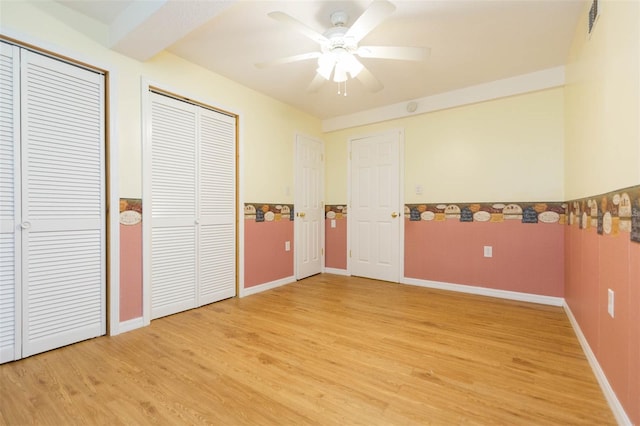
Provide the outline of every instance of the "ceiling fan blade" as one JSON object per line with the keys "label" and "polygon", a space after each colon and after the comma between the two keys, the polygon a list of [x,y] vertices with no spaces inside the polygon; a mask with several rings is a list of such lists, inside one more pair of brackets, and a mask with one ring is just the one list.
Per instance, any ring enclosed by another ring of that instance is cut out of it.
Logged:
{"label": "ceiling fan blade", "polygon": [[324,83],[326,81],[327,81],[323,76],[317,73],[316,74],[314,78],[310,84],[307,89],[307,92],[312,93],[316,93]]}
{"label": "ceiling fan blade", "polygon": [[286,57],[279,58],[255,64],[256,68],[265,68],[273,66],[311,59],[318,58],[322,55],[321,52],[310,52],[307,53]]}
{"label": "ceiling fan blade", "polygon": [[363,58],[374,58],[399,60],[416,61],[425,61],[430,54],[430,49],[421,47],[410,47],[388,46],[361,46],[357,51],[357,55]]}
{"label": "ceiling fan blade", "polygon": [[375,93],[383,89],[383,84],[364,66],[360,71],[355,78],[359,80],[370,92]]}
{"label": "ceiling fan blade", "polygon": [[279,11],[269,12],[268,16],[286,25],[320,44],[328,43],[328,39],[323,35],[315,30],[311,28],[287,14]]}
{"label": "ceiling fan blade", "polygon": [[394,5],[385,0],[380,1],[374,1],[353,24],[349,29],[345,35],[345,39],[352,37],[357,44],[361,40],[372,30],[377,26],[396,9]]}

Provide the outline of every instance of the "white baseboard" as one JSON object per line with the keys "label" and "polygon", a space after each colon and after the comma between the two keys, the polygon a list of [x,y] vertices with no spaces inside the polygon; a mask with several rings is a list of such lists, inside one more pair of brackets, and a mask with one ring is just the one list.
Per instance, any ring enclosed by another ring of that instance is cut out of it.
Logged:
{"label": "white baseboard", "polygon": [[506,299],[535,303],[556,306],[563,306],[564,302],[563,298],[510,291],[465,285],[409,278],[406,277],[402,279],[401,283],[406,284],[431,288],[467,293]]}
{"label": "white baseboard", "polygon": [[595,355],[591,349],[574,316],[570,308],[565,302],[563,307],[568,318],[581,345],[583,350],[609,405],[619,425],[629,426],[633,425],[630,420],[612,388],[609,383],[604,372],[599,364]]}
{"label": "white baseboard", "polygon": [[266,283],[261,284],[247,288],[241,288],[239,292],[239,297],[243,297],[258,293],[265,291],[284,285],[296,282],[295,276],[290,276],[277,280]]}
{"label": "white baseboard", "polygon": [[323,272],[325,273],[339,275],[348,276],[350,275],[346,269],[328,268],[325,267]]}
{"label": "white baseboard", "polygon": [[134,330],[145,326],[143,317],[138,317],[140,318],[135,318],[130,320],[124,321],[119,323],[118,328],[118,333],[122,333]]}

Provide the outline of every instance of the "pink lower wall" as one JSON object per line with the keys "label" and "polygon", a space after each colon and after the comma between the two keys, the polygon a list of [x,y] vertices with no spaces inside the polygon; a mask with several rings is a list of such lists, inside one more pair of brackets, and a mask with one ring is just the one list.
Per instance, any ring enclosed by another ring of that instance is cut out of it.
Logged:
{"label": "pink lower wall", "polygon": [[141,317],[142,315],[142,223],[132,225],[120,225],[120,321],[125,321]]}
{"label": "pink lower wall", "polygon": [[[558,297],[563,297],[564,265],[564,225],[543,223],[526,224],[519,221],[489,222],[471,222],[467,223],[452,219],[441,221],[413,221],[405,220],[405,277],[426,280],[468,285],[503,290]],[[483,246],[492,246],[493,257],[486,259],[483,255]]]}
{"label": "pink lower wall", "polygon": [[[601,204],[614,213],[614,225],[612,230],[599,233],[597,227],[593,226],[591,218],[598,215],[586,208],[587,203],[582,201],[574,203],[577,210],[573,216],[581,216],[587,210],[586,221],[574,220],[565,233],[565,299],[617,397],[633,424],[640,424],[640,242],[631,241],[629,229],[615,229],[618,207],[613,201],[616,193],[594,197],[589,204],[598,210]],[[631,197],[632,202],[640,209],[640,187],[625,190]],[[614,318],[607,313],[608,289],[614,290]],[[600,203],[601,199],[609,198],[608,202]]]}
{"label": "pink lower wall", "polygon": [[[244,289],[254,286],[293,276],[294,272],[293,250],[294,222],[288,219],[273,221],[258,222],[253,219],[244,219]],[[285,241],[290,241],[291,247],[290,251],[285,251]]]}
{"label": "pink lower wall", "polygon": [[[330,268],[346,270],[347,268],[347,218],[341,218],[337,219],[325,219],[325,267]],[[334,220],[335,227],[330,226]]]}
{"label": "pink lower wall", "polygon": [[[453,219],[412,221],[405,218],[405,277],[558,297],[564,297],[619,400],[633,423],[640,424],[640,242],[631,241],[628,230],[600,235],[596,226],[582,226],[578,224],[542,223],[530,224],[515,220],[496,222],[463,222]],[[244,230],[245,288],[294,276],[293,244],[294,222],[282,211],[269,216],[271,205],[264,221],[256,221],[256,208],[245,211]],[[120,225],[120,322],[142,316],[142,223]],[[347,221],[344,215],[336,220],[336,227],[332,229],[330,218],[325,221],[325,267],[347,269]],[[607,314],[607,289],[615,291],[615,318]],[[628,191],[640,210],[640,186]],[[484,245],[493,246],[493,258],[482,257]],[[129,200],[135,211],[141,212],[141,205]],[[285,241],[291,241],[291,251],[285,251]]]}

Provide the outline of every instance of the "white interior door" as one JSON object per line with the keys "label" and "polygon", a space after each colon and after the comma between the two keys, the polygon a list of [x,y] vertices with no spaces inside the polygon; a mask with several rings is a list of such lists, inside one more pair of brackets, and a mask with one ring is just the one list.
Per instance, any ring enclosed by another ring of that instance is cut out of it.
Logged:
{"label": "white interior door", "polygon": [[236,214],[236,171],[235,166],[236,144],[236,118],[200,107],[199,142],[199,191],[198,216],[199,227],[198,244],[199,271],[198,282],[198,306],[235,296],[236,292],[235,220]]}
{"label": "white interior door", "polygon": [[324,186],[324,162],[323,153],[324,149],[322,141],[317,140],[301,135],[296,136],[296,170],[295,193],[295,239],[296,279],[302,279],[321,272],[323,264],[324,240],[324,206],[323,202]]}
{"label": "white interior door", "polygon": [[403,217],[400,200],[400,131],[394,131],[367,137],[350,140],[350,204],[348,209],[349,231],[349,270],[353,275],[395,282],[399,282],[400,274],[400,263],[401,221]]}
{"label": "white interior door", "polygon": [[157,318],[195,307],[196,303],[196,174],[196,107],[168,97],[151,93],[152,138],[151,181],[151,221],[152,225],[150,251],[151,263],[151,318]]}
{"label": "white interior door", "polygon": [[0,363],[20,358],[21,354],[21,293],[19,289],[20,281],[20,269],[17,262],[20,250],[19,213],[20,200],[19,157],[20,152],[19,127],[19,48],[0,42]]}
{"label": "white interior door", "polygon": [[104,146],[104,76],[24,49],[21,54],[21,64],[22,216],[23,341],[22,352],[26,356],[104,334],[106,330],[106,275]]}

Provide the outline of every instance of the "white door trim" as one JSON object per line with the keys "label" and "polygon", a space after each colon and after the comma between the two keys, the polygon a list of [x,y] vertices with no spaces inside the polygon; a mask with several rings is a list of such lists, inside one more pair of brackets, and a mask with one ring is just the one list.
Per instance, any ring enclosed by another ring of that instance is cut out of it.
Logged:
{"label": "white door trim", "polygon": [[404,190],[404,128],[393,128],[385,131],[353,136],[349,138],[347,146],[347,162],[348,166],[347,173],[347,251],[347,273],[351,276],[352,269],[350,252],[351,252],[353,221],[353,217],[351,213],[352,187],[351,188],[352,170],[352,158],[351,160],[352,145],[355,140],[383,135],[391,133],[398,133],[398,156],[399,162],[398,167],[399,171],[398,182],[399,205],[398,210],[400,222],[399,227],[398,270],[397,282],[400,282],[404,276],[404,231],[405,227],[404,204],[405,197]]}

